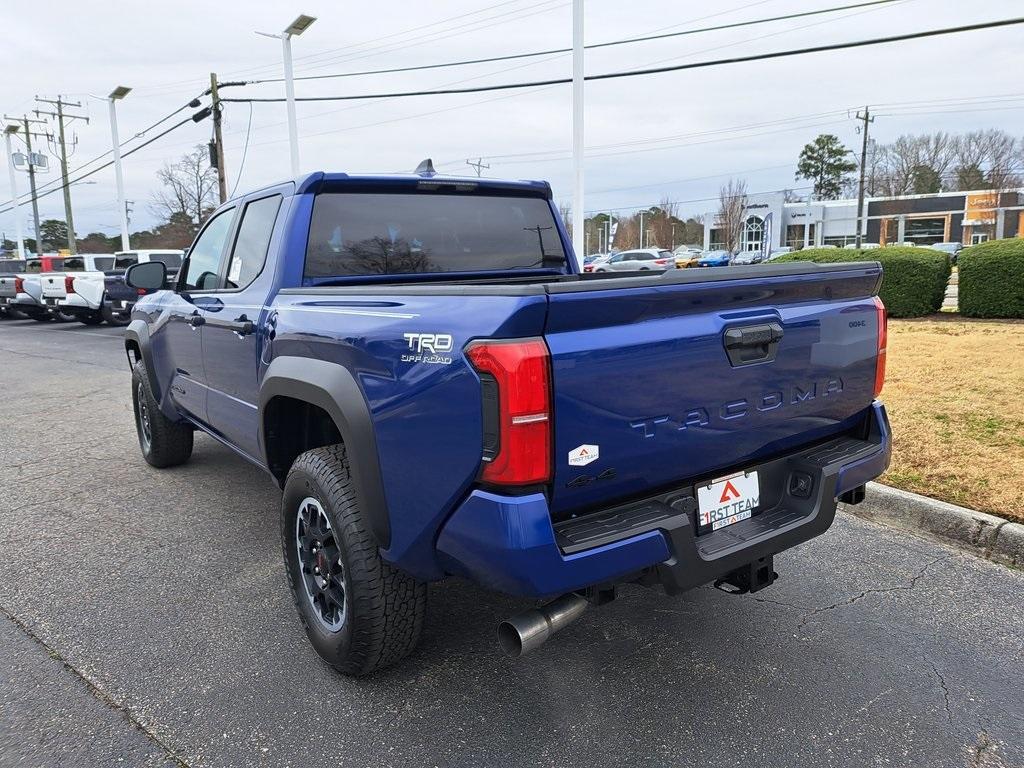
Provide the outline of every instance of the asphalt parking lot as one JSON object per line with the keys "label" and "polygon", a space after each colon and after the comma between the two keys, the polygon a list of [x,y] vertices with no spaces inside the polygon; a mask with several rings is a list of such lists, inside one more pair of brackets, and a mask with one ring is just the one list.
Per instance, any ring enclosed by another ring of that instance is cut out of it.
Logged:
{"label": "asphalt parking lot", "polygon": [[199,436],[191,463],[171,471],[151,470],[140,457],[131,418],[128,371],[117,329],[0,320],[0,766],[554,765],[853,766],[1024,766],[1024,575],[842,514],[830,533],[777,559],[778,584],[753,596],[731,597],[706,586],[676,599],[638,588],[625,589],[619,601],[590,613],[535,654],[515,661],[500,655],[493,637],[496,622],[526,605],[453,580],[431,588],[427,628],[419,651],[399,666],[368,680],[343,679],[319,662],[300,629],[282,571],[278,529],[279,492],[268,477],[210,439]]}

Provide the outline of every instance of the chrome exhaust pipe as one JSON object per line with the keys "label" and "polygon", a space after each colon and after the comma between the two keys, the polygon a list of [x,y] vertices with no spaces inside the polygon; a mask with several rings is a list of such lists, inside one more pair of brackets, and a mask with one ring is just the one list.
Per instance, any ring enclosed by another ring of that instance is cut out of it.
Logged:
{"label": "chrome exhaust pipe", "polygon": [[585,598],[575,593],[568,593],[545,605],[517,615],[500,623],[498,627],[498,642],[504,652],[512,656],[521,656],[539,647],[554,634],[570,624],[581,616],[590,604]]}

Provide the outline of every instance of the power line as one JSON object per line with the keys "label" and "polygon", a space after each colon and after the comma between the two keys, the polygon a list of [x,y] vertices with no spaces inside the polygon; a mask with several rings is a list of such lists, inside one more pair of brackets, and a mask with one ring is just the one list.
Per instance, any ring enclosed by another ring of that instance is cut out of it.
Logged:
{"label": "power line", "polygon": [[[119,148],[123,148],[145,135],[156,127],[162,124],[185,109],[190,107],[195,108],[199,106],[198,97],[195,97],[165,116],[119,143]],[[84,162],[75,169],[73,173],[78,173],[106,157],[113,154],[112,148]],[[60,182],[59,178],[39,185],[38,190],[44,190]],[[30,193],[19,194],[19,200],[31,197]],[[103,167],[109,167],[109,163]]]}
{"label": "power line", "polygon": [[[746,63],[765,60],[864,47],[1009,26],[1024,23],[1024,16],[1009,19],[882,37],[752,55],[661,67],[605,73],[585,76],[584,80],[593,81],[635,77],[732,64]],[[571,83],[571,78],[556,78],[546,80],[464,88],[337,96],[299,97],[294,100],[306,102],[362,100],[473,93],[528,88]],[[224,102],[247,103],[276,103],[285,101],[284,97],[261,97],[241,99],[223,99]]]}
{"label": "power line", "polygon": [[[122,154],[122,158],[127,157],[142,149],[184,125],[190,122],[198,122],[193,115],[184,119],[141,144]],[[36,195],[36,200],[62,190],[99,172],[113,165],[113,160],[88,172],[76,177],[57,187]],[[0,210],[0,214],[13,210],[15,206],[10,206]],[[201,111],[198,115],[203,115],[202,120],[206,116]]]}
{"label": "power line", "polygon": [[[889,4],[903,0],[868,0],[870,1],[829,8],[738,22],[689,30],[608,41],[583,46],[588,50],[652,41],[737,28],[839,12],[846,10]],[[558,48],[537,51],[432,64],[383,69],[301,76],[295,77],[294,81],[355,77],[455,67],[570,53],[572,48]],[[283,82],[284,78],[248,80],[246,84],[259,84]]]}
{"label": "power line", "polygon": [[234,197],[236,191],[241,180],[244,168],[248,150],[252,125],[253,111],[251,103],[249,106],[249,112],[244,146],[235,183],[233,186],[229,197]]}

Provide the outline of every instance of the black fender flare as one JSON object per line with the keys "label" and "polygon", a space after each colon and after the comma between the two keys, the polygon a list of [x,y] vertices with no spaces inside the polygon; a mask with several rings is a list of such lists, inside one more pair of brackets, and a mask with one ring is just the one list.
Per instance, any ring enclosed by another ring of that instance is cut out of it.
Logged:
{"label": "black fender flare", "polygon": [[163,392],[155,372],[152,355],[148,325],[144,320],[138,319],[131,321],[124,331],[124,342],[130,368],[134,368],[135,360],[132,354],[132,345],[137,346],[146,369],[151,390],[158,404],[163,402]]}
{"label": "black fender flare", "polygon": [[266,466],[270,466],[265,431],[265,408],[274,397],[281,396],[299,400],[321,408],[330,416],[345,445],[356,497],[379,546],[386,549],[390,543],[390,526],[373,423],[367,402],[357,381],[349,370],[339,364],[303,357],[281,356],[274,359],[264,375],[259,394],[259,441]]}

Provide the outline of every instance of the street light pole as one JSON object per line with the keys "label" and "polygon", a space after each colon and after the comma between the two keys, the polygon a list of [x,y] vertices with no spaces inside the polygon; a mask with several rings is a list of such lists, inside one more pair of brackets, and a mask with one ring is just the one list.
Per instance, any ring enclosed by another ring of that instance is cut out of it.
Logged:
{"label": "street light pole", "polygon": [[300,15],[280,34],[256,32],[262,36],[279,38],[282,42],[283,61],[286,99],[287,118],[289,135],[291,170],[293,178],[300,174],[300,165],[297,128],[291,43],[291,38],[300,35],[316,21],[316,17]]}
{"label": "street light pole", "polygon": [[572,139],[573,173],[574,177],[572,213],[573,231],[573,248],[578,262],[577,268],[582,271],[585,220],[584,207],[584,48],[584,0],[573,0],[573,35],[572,98]]}
{"label": "street light pole", "polygon": [[17,254],[19,258],[26,258],[26,253],[24,245],[22,221],[20,215],[16,177],[11,139],[12,135],[20,129],[18,125],[7,125],[4,130],[4,136],[8,162],[9,176],[16,228],[17,246]]}
{"label": "street light pole", "polygon": [[124,185],[116,115],[116,102],[125,97],[132,89],[124,86],[118,86],[108,97],[111,134],[114,158],[118,212],[121,234],[121,251],[130,251],[129,235],[125,201]]}
{"label": "street light pole", "polygon": [[297,134],[297,122],[295,102],[291,45],[291,38],[290,34],[283,34],[282,41],[287,109],[287,115],[290,145],[291,173],[293,177],[298,177],[300,164]]}

